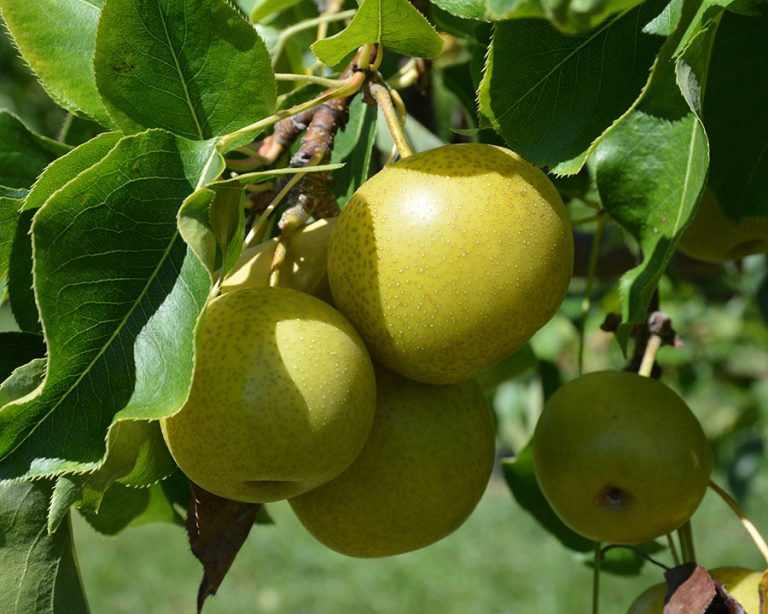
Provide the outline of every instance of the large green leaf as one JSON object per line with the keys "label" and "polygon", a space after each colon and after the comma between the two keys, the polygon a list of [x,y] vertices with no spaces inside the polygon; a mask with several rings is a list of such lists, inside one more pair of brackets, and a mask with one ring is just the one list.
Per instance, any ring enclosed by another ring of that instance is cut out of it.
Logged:
{"label": "large green leaf", "polygon": [[98,94],[92,64],[96,38],[96,31],[102,0],[38,0],[32,1],[0,0],[2,14],[24,58],[39,77],[43,86],[55,101],[72,112],[86,115],[108,127],[112,127],[113,123]]}
{"label": "large green leaf", "polygon": [[334,66],[360,46],[371,43],[379,43],[394,52],[415,57],[432,58],[440,54],[443,47],[443,41],[426,19],[406,0],[362,0],[358,10],[350,24],[341,32],[329,38],[315,42],[312,46],[312,50],[319,60],[327,65]]}
{"label": "large green leaf", "polygon": [[111,116],[124,131],[133,132],[146,128],[160,127],[187,138],[202,140],[232,132],[271,114],[275,106],[276,86],[267,49],[253,28],[234,7],[224,0],[106,0],[99,23],[96,45],[95,68],[97,85]]}
{"label": "large green leaf", "polygon": [[662,9],[665,0],[650,0],[641,6],[618,15],[590,34],[575,36],[565,35],[544,21],[525,19],[497,23],[489,51],[484,76],[479,89],[479,111],[512,149],[535,164],[551,166],[557,174],[572,174],[579,170],[602,134],[636,102],[648,79],[649,71],[663,42],[661,37],[644,33],[643,26]]}
{"label": "large green leaf", "polygon": [[55,535],[49,535],[46,526],[47,511],[53,485],[48,481],[38,481],[0,484],[0,582],[0,611],[9,614],[83,614],[89,612],[74,552],[71,526],[68,520]]}
{"label": "large green leaf", "polygon": [[[693,215],[706,180],[709,157],[707,137],[700,119],[702,84],[706,76],[709,53],[716,29],[712,23],[700,23],[698,34],[689,44],[676,62],[672,57],[672,51],[679,41],[670,39],[660,59],[647,95],[639,107],[626,118],[603,140],[596,153],[597,167],[596,178],[602,202],[611,216],[636,237],[643,251],[643,262],[623,276],[621,283],[623,322],[619,337],[622,344],[626,342],[631,325],[644,322],[647,316],[647,308],[659,280],[674,253],[677,241]],[[679,28],[688,28],[684,20]]]}
{"label": "large green leaf", "polygon": [[70,147],[37,134],[31,131],[14,115],[3,109],[0,113],[0,186],[5,186],[13,188],[28,188],[51,161],[68,151]]}
{"label": "large green leaf", "polygon": [[104,454],[107,429],[115,419],[157,419],[174,412],[183,404],[191,381],[195,327],[210,290],[210,276],[179,235],[175,220],[183,199],[194,190],[215,154],[212,142],[189,142],[157,129],[123,139],[100,161],[55,192],[37,212],[33,225],[35,289],[49,353],[48,368],[43,392],[33,399],[0,407],[0,479],[97,469]]}
{"label": "large green leaf", "polygon": [[764,7],[764,16],[759,19],[727,13],[723,17],[713,49],[704,104],[704,121],[711,147],[711,160],[709,185],[716,195],[725,214],[737,221],[745,217],[759,215],[768,217],[768,97],[768,9]]}
{"label": "large green leaf", "polygon": [[14,237],[10,254],[10,271],[8,283],[8,292],[12,310],[19,327],[23,330],[33,332],[41,332],[38,310],[33,290],[32,271],[32,246],[30,230],[34,214],[52,194],[85,170],[97,163],[108,153],[121,137],[119,133],[114,132],[100,135],[52,162],[34,184],[24,202]]}

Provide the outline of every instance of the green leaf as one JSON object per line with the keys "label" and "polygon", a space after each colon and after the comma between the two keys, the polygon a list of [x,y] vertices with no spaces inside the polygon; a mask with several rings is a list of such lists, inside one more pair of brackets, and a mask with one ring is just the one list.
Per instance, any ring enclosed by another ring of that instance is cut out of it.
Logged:
{"label": "green leaf", "polygon": [[117,132],[108,132],[99,135],[74,149],[52,162],[39,177],[32,187],[23,205],[24,210],[32,210],[40,208],[52,194],[63,187],[81,173],[101,161],[123,136]]}
{"label": "green leaf", "polygon": [[[16,368],[0,385],[0,406],[22,398],[23,397],[37,391],[44,379],[47,363],[47,359],[43,358],[35,358]],[[33,354],[30,350],[29,355]]]}
{"label": "green leaf", "polygon": [[45,354],[45,345],[42,336],[30,333],[20,332],[2,332],[0,336],[0,382],[4,383],[14,370]]}
{"label": "green leaf", "polygon": [[545,12],[541,5],[541,0],[431,0],[432,3],[451,14],[461,18],[487,21],[531,17],[545,17]]}
{"label": "green leaf", "polygon": [[676,64],[669,55],[678,41],[670,40],[654,74],[650,89],[640,106],[621,122],[602,142],[596,153],[596,178],[601,199],[609,214],[637,239],[643,251],[643,262],[623,276],[620,285],[623,310],[623,322],[618,337],[622,346],[627,342],[630,326],[646,321],[648,305],[659,281],[675,250],[676,243],[694,212],[706,179],[709,156],[707,136],[697,114],[701,106],[702,83],[706,75],[709,48],[714,37],[715,28],[704,26]]}
{"label": "green leaf", "polygon": [[34,214],[51,195],[82,172],[97,163],[108,153],[121,137],[119,133],[113,132],[100,135],[53,161],[40,176],[25,199],[14,237],[10,254],[10,272],[8,290],[12,311],[19,326],[22,330],[33,332],[42,332],[39,320],[39,316],[33,290],[32,269],[32,243],[30,231]]}
{"label": "green leaf", "polygon": [[21,204],[24,198],[16,198],[4,196],[0,196],[0,282],[4,281],[8,273],[12,247],[16,232]]}
{"label": "green leaf", "polygon": [[33,289],[32,272],[32,248],[30,232],[34,211],[26,210],[21,209],[17,219],[9,256],[9,267],[7,285],[9,299],[12,312],[20,330],[35,333],[42,333],[40,322]]}
{"label": "green leaf", "polygon": [[266,17],[284,10],[300,3],[303,0],[252,0],[248,3],[253,7],[246,13],[253,22],[259,22]]}
{"label": "green leaf", "polygon": [[115,535],[126,528],[154,522],[167,522],[179,525],[184,523],[159,483],[145,489],[131,488],[120,484],[114,484],[106,493],[97,514],[87,510],[80,513],[95,530],[105,535]]}
{"label": "green leaf", "polygon": [[357,12],[349,25],[342,31],[332,37],[315,42],[312,46],[312,51],[320,61],[329,66],[334,66],[360,46],[371,43],[379,43],[386,48],[403,55],[426,58],[434,58],[442,52],[443,41],[426,19],[406,0],[362,0]]}
{"label": "green leaf", "polygon": [[123,139],[100,161],[55,192],[37,212],[33,226],[35,288],[50,358],[43,392],[33,400],[0,407],[0,479],[95,470],[104,455],[107,430],[119,412],[118,419],[159,419],[176,411],[186,398],[192,375],[195,327],[210,290],[210,276],[179,235],[175,221],[181,202],[197,185],[215,154],[212,143],[195,143],[155,130]]}
{"label": "green leaf", "polygon": [[242,247],[245,224],[243,209],[244,190],[240,186],[219,185],[212,188],[201,188],[197,190],[185,200],[179,213],[178,226],[184,239],[211,274],[218,272],[222,278],[238,260]]}
{"label": "green leaf", "polygon": [[633,8],[645,0],[540,0],[546,16],[557,28],[566,33],[575,34],[583,33],[592,30],[611,15]]}
{"label": "green leaf", "polygon": [[470,19],[492,21],[527,18],[547,18],[556,27],[564,33],[579,34],[593,29],[613,14],[635,7],[645,0],[430,0],[444,10],[456,16]]}
{"label": "green leaf", "polygon": [[756,19],[730,13],[724,13],[713,48],[704,103],[704,122],[711,146],[710,187],[716,195],[724,213],[735,221],[752,216],[768,216],[768,89],[768,71],[764,67],[768,57],[768,15]]}
{"label": "green leaf", "polygon": [[107,455],[100,468],[91,473],[60,477],[56,484],[49,514],[49,530],[54,532],[73,504],[83,511],[99,514],[105,493],[114,485],[118,484],[136,489],[149,487],[170,475],[177,468],[167,449],[157,422],[127,420],[114,423],[110,429],[107,442]]}
{"label": "green leaf", "polygon": [[70,147],[30,131],[15,115],[3,109],[0,113],[0,185],[15,188],[28,188],[48,164],[59,156],[69,151]]}
{"label": "green leaf", "polygon": [[362,97],[355,97],[350,105],[350,119],[344,131],[336,136],[334,147],[331,159],[332,163],[347,159],[346,165],[334,174],[334,190],[339,206],[343,207],[359,186],[368,179],[378,126],[377,118],[378,108],[363,103]]}
{"label": "green leaf", "polygon": [[0,584],[4,588],[0,593],[0,611],[10,614],[83,614],[89,612],[75,557],[71,527],[69,520],[55,535],[48,535],[46,528],[46,517],[52,486],[49,481],[38,481],[0,484]]}
{"label": "green leaf", "polygon": [[554,512],[538,486],[534,470],[532,448],[530,444],[524,448],[513,458],[501,460],[504,477],[513,495],[522,508],[528,512],[566,548],[579,552],[586,552],[594,550],[594,542],[579,535],[565,525]]}
{"label": "green leaf", "polygon": [[589,35],[567,36],[541,20],[513,20],[497,24],[486,63],[485,73],[479,89],[479,111],[512,149],[534,164],[551,166],[556,174],[572,174],[578,172],[591,151],[608,128],[635,104],[647,81],[650,68],[663,42],[662,38],[642,33],[642,26],[662,9],[665,0],[650,0],[637,8],[618,15]]}
{"label": "green leaf", "polygon": [[92,62],[95,48],[97,26],[102,0],[37,0],[28,2],[16,0],[0,0],[0,11],[25,60],[39,77],[44,88],[59,105],[77,114],[85,114],[107,127],[115,127],[97,91]]}
{"label": "green leaf", "polygon": [[97,85],[111,116],[124,131],[133,132],[146,128],[159,127],[190,139],[202,140],[232,132],[271,114],[275,106],[276,86],[269,56],[263,42],[242,15],[224,0],[134,0],[106,0],[99,23],[96,45],[95,68]]}

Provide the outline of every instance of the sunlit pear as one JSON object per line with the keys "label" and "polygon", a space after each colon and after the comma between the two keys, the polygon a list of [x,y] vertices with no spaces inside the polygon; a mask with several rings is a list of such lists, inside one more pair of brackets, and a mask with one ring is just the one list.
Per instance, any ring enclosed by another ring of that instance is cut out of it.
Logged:
{"label": "sunlit pear", "polygon": [[[313,222],[291,237],[285,260],[280,268],[279,286],[299,290],[325,300],[330,300],[330,290],[328,285],[326,259],[331,231],[335,224],[336,218],[325,218]],[[221,286],[222,293],[249,287],[263,287],[268,285],[271,265],[278,239],[273,238],[245,250]]]}
{"label": "sunlit pear", "polygon": [[313,536],[328,547],[345,554],[360,557],[378,557],[394,555],[422,548],[439,540],[457,529],[473,511],[486,487],[493,463],[495,435],[492,412],[478,384],[472,381],[446,386],[436,386],[411,381],[393,372],[377,367],[378,402],[373,429],[362,453],[346,471],[323,486],[290,500],[294,512]]}
{"label": "sunlit pear", "polygon": [[344,317],[323,301],[298,291],[271,287],[242,289],[217,298],[208,307],[198,341],[195,371],[189,399],[179,412],[161,423],[163,434],[174,459],[191,481],[220,496],[245,502],[262,502],[288,498],[323,484],[345,470],[361,451],[371,429],[375,406],[375,380],[371,360],[358,334]]}
{"label": "sunlit pear", "polygon": [[[709,570],[710,575],[724,586],[730,595],[737,600],[747,614],[760,614],[759,605],[759,584],[762,577],[762,573],[739,567],[723,567]],[[628,610],[628,614],[663,614],[667,589],[666,583],[659,583],[647,589],[637,597]]]}
{"label": "sunlit pear", "polygon": [[573,240],[562,198],[544,173],[508,149],[484,144],[456,144],[419,153],[386,167],[361,186],[344,208],[332,234],[328,256],[328,276],[335,304],[360,331],[375,360],[410,378],[428,383],[445,384],[468,380],[520,347],[555,313],[565,296],[573,268]]}
{"label": "sunlit pear", "polygon": [[678,249],[686,255],[702,261],[721,262],[740,259],[752,254],[768,253],[768,217],[749,217],[735,223],[724,214],[716,197],[711,190],[706,189],[693,219],[684,232],[678,244]]}
{"label": "sunlit pear", "polygon": [[683,525],[697,508],[707,488],[713,460],[710,447],[698,421],[684,401],[673,391],[659,381],[628,372],[600,371],[582,376],[562,386],[547,401],[538,421],[533,438],[534,469],[543,494],[561,520],[575,531],[595,541],[625,544],[636,544],[650,541]]}

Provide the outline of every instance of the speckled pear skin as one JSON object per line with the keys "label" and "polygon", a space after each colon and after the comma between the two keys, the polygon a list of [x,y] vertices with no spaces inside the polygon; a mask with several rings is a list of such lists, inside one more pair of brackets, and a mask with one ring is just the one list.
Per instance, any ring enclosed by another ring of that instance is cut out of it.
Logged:
{"label": "speckled pear skin", "polygon": [[375,378],[371,360],[357,332],[341,314],[317,298],[290,289],[266,287],[238,290],[218,297],[208,307],[198,341],[195,373],[189,399],[177,414],[161,422],[164,437],[176,462],[191,481],[220,496],[245,502],[265,502],[288,498],[323,484],[345,470],[362,450],[372,425],[375,408]]}
{"label": "speckled pear skin", "polygon": [[494,460],[495,431],[492,412],[480,387],[474,380],[448,386],[436,386],[415,382],[377,366],[378,401],[374,425],[363,452],[347,470],[323,486],[288,501],[303,524],[320,542],[341,553],[358,557],[379,557],[395,555],[424,547],[441,539],[457,529],[473,511],[485,490]]}
{"label": "speckled pear skin", "polygon": [[[335,224],[337,218],[326,218],[314,222],[295,234],[290,241],[285,259],[280,269],[280,286],[299,290],[330,302],[331,297],[327,279],[326,258],[331,231]],[[276,237],[245,250],[221,286],[221,292],[225,293],[248,287],[269,285],[270,270],[272,261],[278,241]]]}
{"label": "speckled pear skin", "polygon": [[542,172],[509,150],[485,144],[457,144],[416,154],[382,170],[360,187],[343,210],[332,233],[328,256],[328,277],[335,304],[359,330],[375,360],[408,377],[425,383],[446,384],[468,380],[522,346],[555,313],[565,296],[573,269],[573,240],[564,204],[553,185]]}

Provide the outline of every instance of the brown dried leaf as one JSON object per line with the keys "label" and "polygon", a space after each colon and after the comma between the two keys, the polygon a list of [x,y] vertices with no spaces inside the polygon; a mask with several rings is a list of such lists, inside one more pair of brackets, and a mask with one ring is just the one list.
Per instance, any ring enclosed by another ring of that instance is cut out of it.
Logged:
{"label": "brown dried leaf", "polygon": [[219,497],[190,482],[192,494],[187,520],[187,528],[191,550],[203,565],[204,573],[198,592],[197,603],[198,614],[202,611],[205,600],[208,596],[215,594],[248,535],[263,505],[238,502]]}
{"label": "brown dried leaf", "polygon": [[704,567],[690,563],[686,563],[665,572],[668,590],[663,614],[745,614],[743,607],[730,595],[722,584],[712,578]]}

